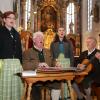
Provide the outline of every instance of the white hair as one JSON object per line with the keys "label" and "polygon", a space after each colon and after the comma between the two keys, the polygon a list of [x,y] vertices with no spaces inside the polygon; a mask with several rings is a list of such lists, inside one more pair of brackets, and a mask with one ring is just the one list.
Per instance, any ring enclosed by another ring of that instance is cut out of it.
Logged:
{"label": "white hair", "polygon": [[39,31],[37,33],[36,31],[33,35],[33,40],[39,36],[42,36],[44,38],[43,32]]}
{"label": "white hair", "polygon": [[97,42],[97,41],[95,37],[91,36],[87,37],[87,39],[91,39],[95,41],[96,44]]}

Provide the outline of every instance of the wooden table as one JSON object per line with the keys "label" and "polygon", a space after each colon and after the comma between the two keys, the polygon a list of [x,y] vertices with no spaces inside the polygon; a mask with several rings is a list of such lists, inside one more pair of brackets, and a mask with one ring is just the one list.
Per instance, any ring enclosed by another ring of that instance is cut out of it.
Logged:
{"label": "wooden table", "polygon": [[24,90],[24,100],[27,99],[25,100],[30,100],[30,95],[32,87],[32,83],[33,84],[39,81],[45,82],[49,80],[50,81],[58,80],[59,81],[64,80],[68,81],[73,80],[73,78],[77,75],[84,75],[88,74],[84,72],[82,73],[68,72],[61,72],[57,73],[56,74],[54,73],[37,73],[37,75],[32,77],[22,77],[24,81],[25,85]]}

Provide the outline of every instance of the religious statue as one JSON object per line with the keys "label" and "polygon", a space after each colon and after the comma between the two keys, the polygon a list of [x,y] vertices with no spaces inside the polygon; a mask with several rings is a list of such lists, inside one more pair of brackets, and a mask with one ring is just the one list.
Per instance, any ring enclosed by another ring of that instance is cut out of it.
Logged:
{"label": "religious statue", "polygon": [[73,34],[73,27],[74,25],[72,21],[71,21],[70,25],[69,23],[70,34]]}
{"label": "religious statue", "polygon": [[93,10],[94,14],[93,12],[94,16],[93,20],[96,22],[99,22],[99,7],[96,3],[95,6]]}
{"label": "religious statue", "polygon": [[46,32],[45,30],[44,37],[44,47],[48,49],[50,49],[50,45],[54,38],[55,34],[52,29],[53,28],[49,28],[49,30],[48,28]]}

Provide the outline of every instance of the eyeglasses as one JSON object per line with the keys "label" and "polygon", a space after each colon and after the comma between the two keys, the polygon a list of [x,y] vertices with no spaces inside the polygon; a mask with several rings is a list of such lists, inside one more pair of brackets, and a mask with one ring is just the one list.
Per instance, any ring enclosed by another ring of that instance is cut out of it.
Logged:
{"label": "eyeglasses", "polygon": [[16,20],[16,18],[8,17],[5,18]]}

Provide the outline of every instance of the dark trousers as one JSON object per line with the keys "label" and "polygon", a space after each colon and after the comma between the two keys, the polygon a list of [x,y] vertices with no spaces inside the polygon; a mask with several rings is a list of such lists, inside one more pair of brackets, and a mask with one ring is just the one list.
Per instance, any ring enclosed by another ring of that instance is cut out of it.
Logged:
{"label": "dark trousers", "polygon": [[84,89],[89,89],[87,88],[91,87],[92,82],[93,84],[93,79],[92,78],[87,76],[88,77],[85,77],[83,81],[81,83]]}
{"label": "dark trousers", "polygon": [[42,98],[41,90],[41,86],[35,85],[32,86],[31,96],[31,100],[41,100]]}

